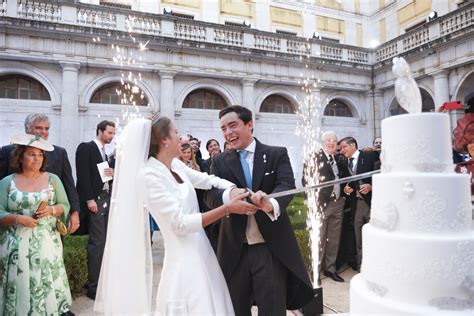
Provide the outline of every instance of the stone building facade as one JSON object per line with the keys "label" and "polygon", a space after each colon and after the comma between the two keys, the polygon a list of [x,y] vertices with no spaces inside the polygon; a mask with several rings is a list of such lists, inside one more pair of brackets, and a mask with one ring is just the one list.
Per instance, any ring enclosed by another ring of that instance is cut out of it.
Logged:
{"label": "stone building facade", "polygon": [[[146,116],[154,111],[173,118],[182,134],[190,133],[205,142],[210,138],[222,139],[218,124],[218,109],[233,104],[242,104],[255,112],[255,135],[265,143],[288,147],[297,180],[301,178],[301,139],[295,136],[295,128],[301,119],[295,112],[304,104],[307,95],[302,89],[304,79],[314,81],[313,95],[321,115],[320,126],[322,130],[335,130],[341,137],[350,135],[357,138],[361,146],[371,145],[373,138],[380,135],[380,122],[384,118],[401,112],[394,97],[394,80],[391,70],[391,58],[403,55],[408,61],[422,93],[425,111],[433,111],[447,101],[460,100],[468,107],[474,103],[474,21],[474,4],[446,1],[446,6],[439,6],[440,1],[430,1],[430,10],[439,5],[437,18],[400,34],[401,27],[411,27],[429,14],[425,8],[406,21],[407,9],[413,1],[378,1],[383,7],[374,9],[372,1],[339,1],[340,7],[332,8],[323,1],[242,1],[254,5],[249,14],[250,24],[261,28],[239,26],[237,22],[242,16],[222,12],[223,4],[211,6],[212,1],[109,1],[118,5],[111,6],[107,1],[36,1],[2,0],[0,7],[0,144],[6,144],[11,135],[23,131],[23,120],[29,112],[47,113],[52,121],[50,138],[55,143],[67,148],[72,162],[77,145],[94,137],[96,124],[103,119],[124,122],[135,115]],[[345,31],[341,34],[331,19],[343,20],[347,18]],[[368,48],[373,35],[384,43],[375,48]],[[116,91],[130,98],[123,105]],[[387,17],[386,32],[381,26],[380,17]],[[398,12],[398,22],[392,22],[390,12]],[[463,115],[462,111],[451,113],[453,121]],[[359,36],[357,24],[362,24],[363,36]],[[165,5],[171,5],[172,9],[163,14]],[[300,13],[286,14],[284,10]]]}

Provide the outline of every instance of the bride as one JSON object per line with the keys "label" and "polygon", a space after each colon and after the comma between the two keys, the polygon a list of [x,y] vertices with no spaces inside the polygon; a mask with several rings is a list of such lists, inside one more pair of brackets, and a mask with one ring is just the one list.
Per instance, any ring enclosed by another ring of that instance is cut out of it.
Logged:
{"label": "bride", "polygon": [[226,180],[193,170],[187,167],[177,159],[181,151],[179,136],[174,123],[168,117],[161,117],[153,121],[145,119],[136,119],[127,125],[118,141],[116,167],[111,202],[107,238],[95,306],[96,311],[117,315],[121,314],[146,315],[151,314],[152,268],[150,243],[148,231],[148,210],[157,222],[163,234],[165,249],[164,263],[158,290],[155,315],[233,315],[234,311],[225,280],[203,228],[230,213],[245,214],[252,214],[257,211],[257,207],[242,200],[249,193],[240,193],[227,204],[205,213],[200,213],[194,188],[207,189],[214,187],[231,190],[234,185]]}

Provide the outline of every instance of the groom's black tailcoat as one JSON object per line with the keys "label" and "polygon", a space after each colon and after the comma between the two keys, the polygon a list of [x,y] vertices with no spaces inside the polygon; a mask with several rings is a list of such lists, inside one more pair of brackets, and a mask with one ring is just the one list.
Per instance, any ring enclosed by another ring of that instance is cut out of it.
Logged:
{"label": "groom's black tailcoat", "polygon": [[[314,295],[313,289],[300,252],[286,209],[293,197],[292,195],[281,197],[276,199],[279,203],[281,214],[276,221],[271,221],[267,214],[262,211],[258,211],[255,216],[259,229],[268,247],[272,253],[288,270],[287,287],[287,309],[293,310],[301,307],[308,303]],[[295,180],[286,148],[265,145],[256,140],[252,180],[252,188],[254,192],[260,190],[268,194],[295,188]],[[222,218],[218,244],[217,256],[225,277],[228,283],[236,268],[243,249],[248,216],[235,214]],[[210,172],[218,177],[229,180],[241,188],[245,188],[245,180],[237,151],[231,150],[214,157]],[[206,192],[205,198],[209,207],[214,208],[222,204],[222,196],[223,190],[213,189]]]}

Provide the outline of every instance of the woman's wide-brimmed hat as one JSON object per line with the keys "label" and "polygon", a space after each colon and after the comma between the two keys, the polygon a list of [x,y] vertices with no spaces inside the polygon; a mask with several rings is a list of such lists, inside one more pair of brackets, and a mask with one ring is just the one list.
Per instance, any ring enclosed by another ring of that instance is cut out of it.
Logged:
{"label": "woman's wide-brimmed hat", "polygon": [[465,150],[465,146],[470,143],[474,143],[474,113],[466,113],[463,118],[462,118],[457,121],[457,125],[453,132],[455,140],[455,146],[456,150],[463,152]]}
{"label": "woman's wide-brimmed hat", "polygon": [[39,136],[39,134],[34,135],[28,134],[20,134],[14,136],[10,139],[10,143],[12,144],[28,146],[34,147],[40,149],[44,151],[53,151],[54,149],[53,145],[52,145],[44,139]]}

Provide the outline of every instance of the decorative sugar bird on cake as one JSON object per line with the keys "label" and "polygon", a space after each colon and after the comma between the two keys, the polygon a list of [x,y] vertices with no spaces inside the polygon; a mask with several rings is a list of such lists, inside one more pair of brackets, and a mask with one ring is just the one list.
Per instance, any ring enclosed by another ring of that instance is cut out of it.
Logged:
{"label": "decorative sugar bird on cake", "polygon": [[392,71],[395,77],[397,78],[395,82],[395,95],[399,105],[409,113],[420,113],[422,110],[422,101],[420,92],[417,84],[412,77],[410,68],[406,60],[402,57],[394,57],[393,62]]}

